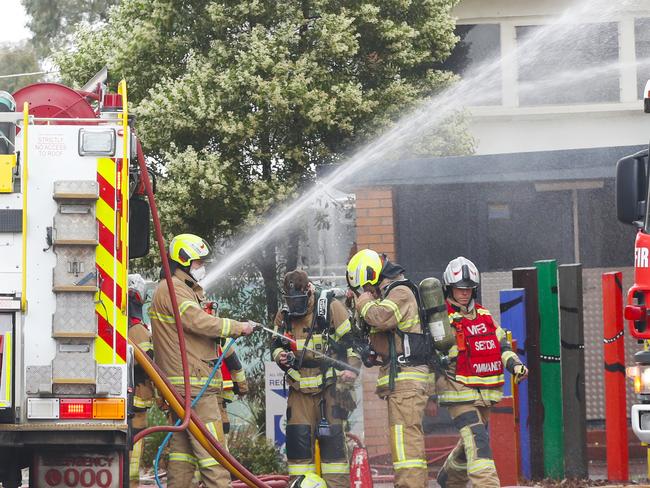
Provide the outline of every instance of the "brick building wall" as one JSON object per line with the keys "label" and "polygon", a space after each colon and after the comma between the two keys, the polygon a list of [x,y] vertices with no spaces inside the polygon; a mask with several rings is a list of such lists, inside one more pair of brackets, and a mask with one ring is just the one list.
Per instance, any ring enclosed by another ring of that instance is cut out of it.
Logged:
{"label": "brick building wall", "polygon": [[[386,253],[392,261],[396,261],[396,223],[394,208],[394,193],[391,187],[376,187],[356,190],[356,243],[358,249],[370,248],[380,253]],[[363,381],[363,409],[365,436],[364,440],[370,456],[390,453],[390,442],[386,402],[378,398],[375,393],[375,386],[379,368],[364,369],[362,377]]]}

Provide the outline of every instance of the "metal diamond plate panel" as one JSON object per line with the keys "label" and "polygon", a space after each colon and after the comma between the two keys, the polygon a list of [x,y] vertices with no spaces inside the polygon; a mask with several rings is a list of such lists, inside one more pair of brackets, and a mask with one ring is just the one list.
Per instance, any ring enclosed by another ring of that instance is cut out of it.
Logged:
{"label": "metal diamond plate panel", "polygon": [[52,393],[52,366],[26,366],[26,390],[27,394],[48,394]]}
{"label": "metal diamond plate panel", "polygon": [[97,181],[87,180],[61,180],[54,182],[54,194],[83,195],[93,195],[96,199],[99,194],[99,186]]}
{"label": "metal diamond plate panel", "polygon": [[77,203],[73,204],[62,201],[59,205],[59,210],[55,216],[54,221],[54,232],[53,236],[55,240],[97,240],[98,236],[97,222],[95,216],[95,206],[94,202]]}
{"label": "metal diamond plate panel", "polygon": [[65,395],[84,396],[95,395],[95,385],[83,384],[53,384],[53,395]]}
{"label": "metal diamond plate panel", "polygon": [[97,319],[95,311],[94,295],[90,293],[56,293],[56,310],[53,316],[53,333],[97,333]]}
{"label": "metal diamond plate panel", "polygon": [[108,394],[117,395],[121,393],[122,381],[122,368],[117,366],[98,366],[97,371],[97,394]]}
{"label": "metal diamond plate panel", "polygon": [[[584,301],[585,337],[585,371],[587,410],[587,419],[592,420],[605,418],[605,408],[603,338],[602,305],[602,274],[611,271],[623,271],[623,286],[624,294],[632,284],[633,278],[633,268],[620,268],[618,269],[594,269],[584,270],[583,281]],[[625,329],[625,350],[627,366],[634,364],[634,353],[642,348],[627,332],[627,323]],[[627,380],[627,411],[636,400],[631,382]]]}
{"label": "metal diamond plate panel", "polygon": [[89,380],[96,381],[96,364],[93,355],[92,349],[87,353],[75,352],[58,352],[52,364],[54,381],[70,379],[75,380]]}
{"label": "metal diamond plate panel", "polygon": [[500,323],[500,301],[499,294],[500,290],[512,288],[512,272],[493,272],[489,273],[481,273],[480,301],[483,306],[487,308],[498,323]]}
{"label": "metal diamond plate panel", "polygon": [[[60,246],[55,249],[57,259],[57,263],[54,269],[54,286],[70,286],[75,284],[90,273],[95,271],[95,248],[86,246],[76,247],[78,246]],[[93,285],[94,281],[87,283]]]}

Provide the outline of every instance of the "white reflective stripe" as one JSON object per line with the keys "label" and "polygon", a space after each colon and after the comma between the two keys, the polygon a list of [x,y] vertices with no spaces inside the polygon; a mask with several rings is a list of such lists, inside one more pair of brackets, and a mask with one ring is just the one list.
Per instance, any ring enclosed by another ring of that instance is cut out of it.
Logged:
{"label": "white reflective stripe", "polygon": [[311,473],[316,473],[316,468],[315,464],[288,464],[288,474],[291,476],[296,476]]}
{"label": "white reflective stripe", "polygon": [[188,300],[183,302],[182,302],[179,307],[179,312],[181,316],[190,308],[196,308],[201,309],[200,305],[196,302],[194,301]]}
{"label": "white reflective stripe", "polygon": [[377,304],[380,306],[388,309],[393,312],[394,316],[399,324],[402,320],[402,316],[398,306],[395,303],[388,299],[384,299],[379,303]]}
{"label": "white reflective stripe", "polygon": [[335,330],[334,338],[337,340],[341,338],[346,334],[351,331],[351,324],[349,319],[347,319],[339,325]]}
{"label": "white reflective stripe", "polygon": [[405,461],[406,459],[403,432],[403,425],[398,424],[393,426],[394,434],[394,444],[397,461]]}
{"label": "white reflective stripe", "polygon": [[217,395],[221,397],[226,400],[230,401],[234,401],[235,397],[233,390],[225,389]]}
{"label": "white reflective stripe", "polygon": [[410,459],[412,460],[407,460],[393,463],[393,467],[395,470],[408,469],[427,469],[427,464],[426,460],[422,459]]}
{"label": "white reflective stripe", "polygon": [[232,389],[234,386],[234,384],[232,380],[224,380],[223,383],[223,388],[226,389]]}
{"label": "white reflective stripe", "polygon": [[215,422],[210,422],[206,424],[206,427],[211,434],[216,438],[214,439],[220,440],[218,434]]}
{"label": "white reflective stripe", "polygon": [[485,389],[480,391],[472,388],[468,388],[460,391],[452,391],[454,390],[439,392],[438,394],[438,398],[441,403],[458,403],[474,401],[482,398],[493,402],[497,402],[501,400],[504,394],[498,389]]}
{"label": "white reflective stripe", "polygon": [[149,309],[148,314],[150,318],[150,319],[155,320],[154,319],[159,321],[163,323],[175,323],[175,319],[174,316],[167,315],[159,312],[157,312],[154,310]]}
{"label": "white reflective stripe", "polygon": [[[191,386],[197,386],[202,387],[207,381],[209,377],[202,377],[198,378],[193,376],[189,378]],[[183,376],[169,376],[168,379],[170,383],[176,386],[184,386]],[[213,378],[210,384],[210,386],[221,388],[222,386],[222,378]]]}
{"label": "white reflective stripe", "polygon": [[169,454],[169,461],[187,462],[196,466],[198,462],[195,456],[185,453],[173,452]]}
{"label": "white reflective stripe", "polygon": [[362,308],[360,313],[361,317],[365,319],[368,309],[374,305],[376,305],[378,301],[379,300],[374,300],[365,304]]}
{"label": "white reflective stripe", "polygon": [[490,316],[491,314],[489,311],[489,310],[482,308],[476,308],[476,311],[478,315]]}
{"label": "white reflective stripe", "polygon": [[489,459],[476,459],[476,460],[468,462],[467,469],[468,473],[472,474],[486,469],[495,470],[495,465],[493,460]]}
{"label": "white reflective stripe", "polygon": [[133,399],[133,403],[135,407],[142,408],[148,408],[152,406],[154,402],[153,403],[153,399],[150,399],[146,400],[134,395]]}
{"label": "white reflective stripe", "polygon": [[231,325],[231,320],[227,318],[222,318],[222,330],[220,335],[223,337],[227,337],[231,335],[231,329],[232,323]]}
{"label": "white reflective stripe", "polygon": [[413,319],[409,319],[399,322],[398,324],[398,328],[403,331],[417,325],[420,325],[420,319],[418,318],[411,318]]}
{"label": "white reflective stripe", "polygon": [[201,459],[198,461],[198,465],[200,468],[204,468],[214,466],[219,464],[216,460],[210,457],[211,458],[205,458]]}
{"label": "white reflective stripe", "polygon": [[350,471],[348,463],[327,463],[321,462],[321,474],[346,474]]}
{"label": "white reflective stripe", "polygon": [[[299,382],[300,384],[300,388],[313,388],[320,387],[323,382],[323,375],[319,375],[312,377],[301,377]],[[333,368],[329,368],[325,374],[325,379],[332,378],[335,376],[335,372]]]}
{"label": "white reflective stripe", "polygon": [[301,377],[300,373],[296,370],[292,368],[287,371],[287,375],[294,381],[299,382],[301,378]]}
{"label": "white reflective stripe", "polygon": [[139,471],[142,454],[143,446],[143,439],[141,439],[133,445],[129,463],[129,480],[139,480],[140,475]]}
{"label": "white reflective stripe", "polygon": [[[314,334],[310,340],[306,347],[310,349],[318,349],[318,346],[323,346],[323,338],[322,334]],[[306,339],[296,339],[296,347],[299,352],[305,348]]]}
{"label": "white reflective stripe", "polygon": [[246,375],[244,370],[242,370],[232,373],[231,371],[232,378],[235,382],[240,383],[246,381]]}
{"label": "white reflective stripe", "polygon": [[[412,372],[399,372],[395,380],[396,381],[418,381],[427,382],[429,374],[427,373],[414,371]],[[377,380],[377,386],[385,386],[389,384],[389,375],[384,375]]]}
{"label": "white reflective stripe", "polygon": [[486,377],[472,376],[467,376],[456,374],[455,377],[456,381],[465,384],[479,384],[483,386],[500,386],[504,381],[504,374]]}
{"label": "white reflective stripe", "polygon": [[153,345],[151,342],[147,341],[143,342],[141,342],[141,343],[137,345],[145,352],[153,350]]}
{"label": "white reflective stripe", "polygon": [[500,327],[499,326],[496,330],[496,335],[499,341],[501,341],[505,338],[507,337],[507,332],[506,334],[505,330]]}

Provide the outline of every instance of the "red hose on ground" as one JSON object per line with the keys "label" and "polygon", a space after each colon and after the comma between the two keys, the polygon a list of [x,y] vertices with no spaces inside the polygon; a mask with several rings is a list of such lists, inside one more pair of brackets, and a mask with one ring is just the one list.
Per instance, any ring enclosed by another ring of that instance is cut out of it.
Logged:
{"label": "red hose on ground", "polygon": [[[179,400],[184,406],[185,414],[180,425],[156,426],[147,428],[137,433],[133,439],[133,444],[148,435],[157,432],[178,432],[187,430],[191,416],[191,385],[189,379],[189,371],[184,333],[181,321],[165,245],[152,187],[141,144],[138,139],[137,144],[137,157],[141,175],[149,202],[157,241],[167,284],[170,294],[178,337],[183,372],[184,388],[184,401]],[[125,161],[121,171],[129,171]],[[125,133],[123,137],[128,137]],[[176,390],[172,386],[172,391]]]}

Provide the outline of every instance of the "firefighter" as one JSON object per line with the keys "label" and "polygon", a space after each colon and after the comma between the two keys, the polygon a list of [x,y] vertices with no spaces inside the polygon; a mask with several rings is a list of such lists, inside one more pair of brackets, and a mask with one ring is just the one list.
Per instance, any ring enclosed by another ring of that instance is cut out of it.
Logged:
{"label": "firefighter", "polygon": [[450,321],[455,331],[456,341],[449,351],[449,360],[444,372],[437,375],[436,388],[440,405],[447,407],[454,424],[460,432],[460,440],[445,462],[438,476],[438,483],[443,487],[465,487],[469,479],[474,486],[499,488],[500,484],[491,451],[487,426],[491,406],[501,400],[504,380],[503,369],[507,369],[518,382],[526,378],[528,371],[511,348],[504,331],[491,316],[489,311],[476,302],[477,292],[480,281],[479,272],[471,261],[463,257],[458,257],[449,263],[443,275],[443,282]]}
{"label": "firefighter", "polygon": [[[354,406],[343,404],[340,392],[355,383],[356,373],[345,368],[347,364],[358,371],[360,360],[352,348],[350,319],[345,306],[325,290],[317,297],[317,288],[309,281],[307,273],[301,270],[294,270],[285,274],[283,285],[285,305],[277,314],[274,321],[275,331],[287,339],[274,338],[272,345],[272,357],[285,372],[289,388],[287,407],[286,445],[289,474],[292,479],[315,472],[315,440],[318,439],[321,457],[321,473],[329,488],[343,488],[349,486],[349,470],[344,433],[344,424]],[[338,361],[334,364],[328,360],[327,355],[335,356]]]}
{"label": "firefighter", "polygon": [[[196,396],[205,383],[215,364],[218,340],[224,337],[236,337],[252,334],[254,324],[216,317],[203,310],[204,292],[198,283],[206,274],[205,264],[210,258],[210,248],[202,238],[192,234],[182,234],[173,238],[169,247],[169,256],[175,292],[184,331],[192,394]],[[167,486],[171,488],[184,488],[191,485],[196,466],[200,469],[201,479],[206,488],[212,488],[229,486],[230,476],[188,432],[178,432],[173,434],[170,446]],[[157,363],[170,382],[182,392],[184,387],[180,351],[170,293],[166,282],[163,278],[155,291],[149,313],[153,330],[153,339]],[[220,442],[224,442],[224,437],[219,406],[219,395],[222,390],[222,377],[218,372],[205,393],[195,405],[194,410],[210,431]]]}
{"label": "firefighter", "polygon": [[376,392],[379,397],[387,401],[393,466],[395,473],[395,486],[399,488],[426,488],[428,480],[422,421],[425,407],[430,391],[429,364],[433,350],[429,336],[425,335],[421,321],[414,285],[403,277],[404,269],[369,248],[356,253],[349,261],[347,267],[347,277],[349,286],[359,294],[355,301],[355,307],[360,317],[370,328],[369,341],[379,360],[376,364],[381,366],[379,373]]}
{"label": "firefighter", "polygon": [[[130,274],[128,278],[128,303],[129,325],[128,333],[131,340],[153,359],[153,347],[149,330],[143,320],[143,306],[146,296],[146,283],[140,274]],[[136,363],[134,367],[134,379],[133,416],[131,422],[133,435],[147,427],[147,412],[154,402],[154,390],[151,382],[142,368]],[[132,448],[130,455],[130,462],[129,475],[131,488],[139,487],[140,467],[144,442],[141,438]]]}

